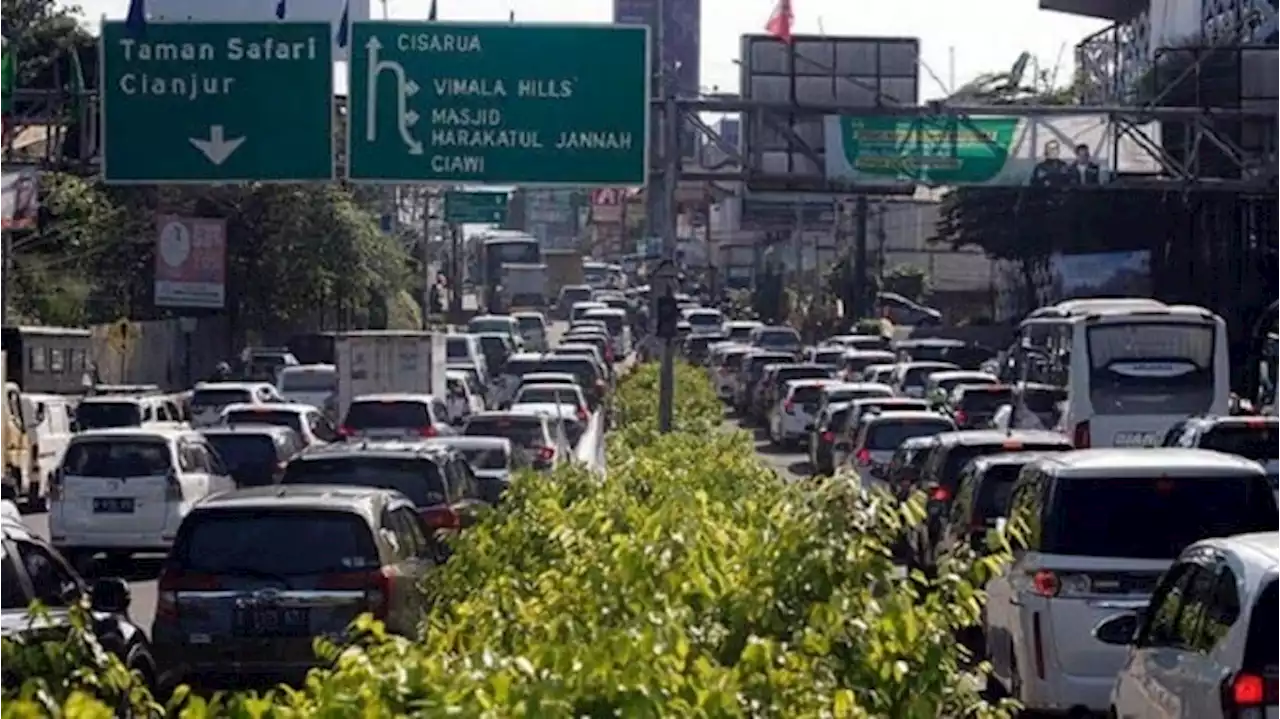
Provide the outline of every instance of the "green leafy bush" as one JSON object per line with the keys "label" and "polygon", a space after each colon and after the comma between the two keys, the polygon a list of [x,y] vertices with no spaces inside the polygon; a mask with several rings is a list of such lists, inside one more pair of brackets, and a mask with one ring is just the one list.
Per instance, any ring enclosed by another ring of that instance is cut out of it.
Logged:
{"label": "green leafy bush", "polygon": [[[420,640],[390,637],[366,616],[347,647],[321,646],[333,668],[315,671],[299,689],[229,696],[223,704],[188,703],[182,716],[369,717],[415,716],[508,717],[890,717],[894,719],[1008,716],[1008,709],[985,705],[954,632],[979,618],[981,595],[974,587],[991,565],[946,559],[936,581],[896,575],[888,548],[903,523],[921,516],[918,501],[900,507],[840,479],[819,486],[788,483],[758,461],[745,434],[722,430],[721,410],[702,371],[684,366],[677,369],[675,434],[656,434],[657,366],[643,365],[622,380],[618,392],[619,431],[612,437],[608,477],[568,469],[549,477],[527,475],[514,484],[508,502],[458,539],[453,557],[423,582],[429,608]],[[63,689],[56,695],[68,715],[94,716],[81,696]],[[10,716],[10,690],[6,686],[4,714]]]}

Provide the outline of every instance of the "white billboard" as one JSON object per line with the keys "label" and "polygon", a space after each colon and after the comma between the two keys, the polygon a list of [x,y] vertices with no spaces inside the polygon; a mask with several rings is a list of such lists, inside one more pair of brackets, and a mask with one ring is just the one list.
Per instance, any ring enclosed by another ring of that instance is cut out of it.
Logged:
{"label": "white billboard", "polygon": [[[147,19],[154,22],[272,22],[279,21],[302,22],[329,22],[334,30],[334,57],[338,60],[346,60],[346,48],[340,40],[340,26],[345,11],[349,22],[370,20],[370,0],[146,0]],[[346,40],[351,36],[348,29]]]}

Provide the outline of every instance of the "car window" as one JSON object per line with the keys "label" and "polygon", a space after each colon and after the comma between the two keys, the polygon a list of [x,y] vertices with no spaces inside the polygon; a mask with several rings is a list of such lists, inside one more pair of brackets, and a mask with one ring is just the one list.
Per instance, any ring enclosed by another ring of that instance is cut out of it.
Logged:
{"label": "car window", "polygon": [[1149,605],[1146,624],[1137,643],[1141,646],[1185,646],[1181,641],[1179,622],[1187,590],[1199,569],[1194,563],[1184,562],[1173,566],[1160,581]]}
{"label": "car window", "polygon": [[25,592],[21,583],[14,556],[7,551],[3,557],[3,568],[0,577],[0,609],[18,609],[25,608],[30,604]]}
{"label": "car window", "polygon": [[990,519],[1007,516],[1009,511],[1010,497],[1022,465],[1000,465],[988,468],[982,477],[975,502],[973,521]]}
{"label": "car window", "polygon": [[15,544],[31,583],[34,598],[49,607],[66,607],[80,596],[80,584],[68,568],[45,547],[23,540],[16,540]]}
{"label": "car window", "polygon": [[916,437],[930,436],[955,429],[953,425],[948,422],[920,419],[920,420],[876,422],[868,427],[863,446],[867,449],[875,451],[894,450],[905,440]]}
{"label": "car window", "polygon": [[287,427],[301,433],[303,429],[301,416],[298,412],[260,409],[248,409],[228,412],[224,418],[224,423],[228,426],[235,426],[252,424]]}
{"label": "car window", "polygon": [[92,440],[73,443],[67,450],[62,465],[65,474],[69,476],[114,477],[132,477],[166,475],[171,469],[171,457],[168,445],[162,441],[120,439],[105,441]]}
{"label": "car window", "polygon": [[793,388],[790,399],[795,402],[807,406],[815,406],[822,397],[822,389],[821,385],[800,385]]}
{"label": "car window", "polygon": [[[1074,479],[1057,482],[1048,518],[1042,551],[1059,554],[1150,559],[1173,559],[1187,546],[1204,538],[1276,530],[1279,524],[1273,489],[1262,476],[1256,477],[1163,477],[1111,479]],[[1132,520],[1142,516],[1142,523]]]}
{"label": "car window", "polygon": [[213,574],[242,573],[288,576],[342,572],[379,567],[380,563],[369,527],[359,516],[345,512],[320,510],[271,508],[224,509],[192,513],[183,524],[169,560],[181,570]]}
{"label": "car window", "polygon": [[1191,585],[1187,597],[1187,605],[1180,620],[1186,629],[1182,632],[1186,637],[1190,648],[1207,654],[1212,651],[1227,634],[1240,615],[1240,606],[1236,588],[1237,577],[1228,566],[1222,565],[1213,570],[1208,569],[1198,572]]}
{"label": "car window", "polygon": [[503,437],[510,440],[513,446],[524,450],[545,447],[548,443],[542,419],[537,417],[519,417],[502,416],[498,417],[474,417],[469,419],[462,434],[469,436]]}
{"label": "car window", "polygon": [[264,434],[247,434],[236,434],[211,435],[206,438],[229,471],[234,472],[239,469],[259,468],[272,465],[279,461],[277,447],[271,436]]}
{"label": "car window", "polygon": [[976,413],[982,413],[995,412],[1001,405],[1009,403],[1012,397],[1012,389],[1005,387],[995,387],[988,389],[968,389],[964,390],[959,400],[959,406],[967,412]]}
{"label": "car window", "polygon": [[583,405],[579,391],[576,387],[540,387],[535,386],[521,388],[514,402],[519,403],[548,404],[569,404],[577,406]]}
{"label": "car window", "polygon": [[352,430],[373,429],[387,429],[424,427],[432,424],[426,403],[419,401],[358,401],[351,404],[343,424]]}
{"label": "car window", "polygon": [[190,403],[193,410],[203,410],[212,408],[219,409],[232,404],[250,402],[254,401],[254,396],[249,390],[241,388],[229,388],[225,389],[196,389],[193,394]]}
{"label": "car window", "polygon": [[1277,581],[1273,579],[1263,587],[1251,612],[1242,666],[1243,670],[1261,673],[1275,670],[1280,661],[1278,657],[1278,643],[1276,639],[1280,631],[1278,627],[1280,611],[1277,600]]}
{"label": "car window", "polygon": [[1273,424],[1260,424],[1256,426],[1223,423],[1210,428],[1200,439],[1199,448],[1214,450],[1239,456],[1256,461],[1275,460],[1280,457],[1280,426]]}
{"label": "car window", "polygon": [[320,440],[326,442],[332,442],[337,440],[338,436],[335,429],[330,421],[322,414],[318,412],[312,412],[307,414],[307,419],[308,425],[313,435]]}
{"label": "car window", "polygon": [[142,422],[142,416],[139,405],[135,402],[125,402],[90,401],[80,403],[75,411],[77,427],[82,431],[84,430],[123,427],[136,427]]}
{"label": "car window", "polygon": [[282,484],[309,484],[358,486],[397,490],[409,498],[416,506],[427,507],[447,502],[446,488],[437,462],[427,458],[354,456],[301,459],[289,463],[282,480]]}
{"label": "car window", "polygon": [[427,548],[428,542],[419,519],[416,514],[406,507],[401,506],[391,511],[391,516],[393,527],[406,558],[420,556]]}
{"label": "car window", "polygon": [[508,469],[510,465],[510,457],[507,451],[501,448],[466,448],[461,450],[468,463],[476,470],[501,470]]}

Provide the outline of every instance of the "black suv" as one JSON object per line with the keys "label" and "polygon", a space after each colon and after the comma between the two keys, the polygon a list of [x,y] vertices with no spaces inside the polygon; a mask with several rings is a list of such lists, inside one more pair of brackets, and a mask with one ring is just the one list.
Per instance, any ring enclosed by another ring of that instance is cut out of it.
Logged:
{"label": "black suv", "polygon": [[[0,522],[3,532],[3,574],[0,580],[2,607],[0,614],[0,636],[19,642],[56,640],[65,634],[70,607],[84,597],[89,597],[93,633],[104,648],[118,657],[130,669],[138,672],[149,686],[154,687],[158,675],[150,644],[144,632],[127,616],[132,597],[126,581],[116,578],[101,578],[90,587],[56,550],[17,519],[5,516]],[[50,623],[33,627],[27,610],[35,599],[48,609]],[[6,687],[17,687],[27,678],[19,675],[10,667],[4,667],[3,682]]]}
{"label": "black suv", "polygon": [[1240,456],[1262,464],[1273,486],[1277,484],[1277,474],[1280,466],[1280,418],[1273,416],[1196,416],[1180,422],[1170,429],[1162,442],[1163,446],[1207,449]]}
{"label": "black suv", "polygon": [[333,485],[396,490],[410,499],[430,531],[461,529],[473,523],[480,509],[488,504],[483,498],[484,493],[464,455],[455,448],[427,440],[408,441],[360,441],[316,447],[302,453],[289,463],[281,483],[285,485]]}

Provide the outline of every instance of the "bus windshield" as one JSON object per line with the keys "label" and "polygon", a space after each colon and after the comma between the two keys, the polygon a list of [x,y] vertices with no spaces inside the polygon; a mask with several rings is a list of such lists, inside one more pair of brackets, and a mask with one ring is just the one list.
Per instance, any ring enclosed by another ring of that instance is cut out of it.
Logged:
{"label": "bus windshield", "polygon": [[1215,397],[1215,327],[1213,323],[1126,322],[1095,325],[1087,329],[1090,398],[1095,412],[1104,415],[1191,415],[1209,412]]}

